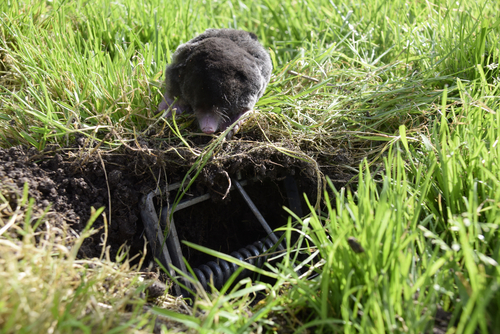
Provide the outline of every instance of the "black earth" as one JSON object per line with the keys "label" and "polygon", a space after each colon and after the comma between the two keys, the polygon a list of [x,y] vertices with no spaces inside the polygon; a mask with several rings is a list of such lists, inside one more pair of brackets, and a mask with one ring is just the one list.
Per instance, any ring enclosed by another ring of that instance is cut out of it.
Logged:
{"label": "black earth", "polygon": [[[57,224],[64,220],[78,233],[84,229],[91,215],[91,207],[97,208],[104,207],[109,229],[106,246],[110,246],[111,259],[115,257],[123,245],[128,246],[130,256],[143,253],[145,242],[145,232],[138,203],[144,195],[157,188],[183,180],[195,158],[185,158],[183,164],[179,164],[179,150],[126,148],[118,152],[75,148],[45,149],[42,153],[34,149],[18,146],[0,150],[0,190],[13,206],[22,195],[24,184],[28,185],[30,197],[34,199],[34,215],[39,215],[49,206],[50,221]],[[254,242],[265,236],[265,232],[239,193],[232,191],[227,193],[229,178],[238,176],[243,179],[252,180],[245,189],[271,227],[276,228],[287,223],[288,215],[282,207],[290,205],[282,182],[287,175],[293,175],[300,193],[306,195],[311,203],[315,203],[317,191],[317,180],[311,164],[291,157],[268,147],[252,148],[244,142],[230,141],[224,144],[224,150],[229,154],[223,159],[213,159],[206,164],[184,197],[191,198],[208,193],[212,196],[209,200],[178,212],[174,216],[180,238],[223,252],[229,253]],[[78,256],[88,258],[101,256],[104,237],[104,221],[101,215],[92,226],[99,232],[85,240]],[[183,246],[183,254],[193,267],[208,260],[208,256]],[[351,175],[335,175],[339,186],[348,181]],[[159,208],[167,203],[165,194],[157,198],[155,205]],[[308,209],[302,195],[301,206],[305,213]],[[175,196],[175,192],[168,195],[170,203]],[[147,258],[146,265],[153,259]]]}

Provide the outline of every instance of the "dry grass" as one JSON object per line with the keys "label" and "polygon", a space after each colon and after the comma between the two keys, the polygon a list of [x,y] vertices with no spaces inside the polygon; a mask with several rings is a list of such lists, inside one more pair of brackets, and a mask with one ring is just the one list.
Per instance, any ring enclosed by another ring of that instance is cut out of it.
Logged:
{"label": "dry grass", "polygon": [[[105,250],[103,259],[81,259],[77,257],[79,247],[85,238],[95,233],[90,222],[87,229],[79,236],[66,223],[52,224],[50,218],[51,212],[42,212],[25,196],[12,199],[12,194],[4,188],[0,194],[0,323],[3,333],[91,333],[102,332],[147,333],[152,331],[155,325],[156,316],[147,311],[153,305],[183,313],[192,312],[184,301],[165,295],[155,300],[153,304],[148,304],[145,295],[145,290],[152,282],[153,275],[137,271],[143,261],[132,267],[125,248],[117,259],[109,259],[109,252]],[[156,323],[157,331],[162,324],[182,329],[177,323],[160,319]],[[99,216],[102,210],[93,212],[92,220]]]}

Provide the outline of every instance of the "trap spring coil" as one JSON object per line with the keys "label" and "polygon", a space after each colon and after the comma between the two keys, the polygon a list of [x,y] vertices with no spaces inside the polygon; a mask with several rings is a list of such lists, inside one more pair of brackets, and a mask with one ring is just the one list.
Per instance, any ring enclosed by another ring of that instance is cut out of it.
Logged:
{"label": "trap spring coil", "polygon": [[[237,264],[227,262],[226,260],[218,259],[215,261],[209,261],[208,263],[200,265],[198,268],[194,268],[193,271],[205,290],[209,289],[208,283],[212,280],[216,289],[220,289],[224,284],[238,268]],[[275,245],[270,239],[266,238],[231,253],[231,255],[239,260],[246,262],[261,268],[268,257],[260,256],[269,249],[275,246]],[[249,270],[245,270],[240,274],[239,278],[247,277],[249,274]]]}

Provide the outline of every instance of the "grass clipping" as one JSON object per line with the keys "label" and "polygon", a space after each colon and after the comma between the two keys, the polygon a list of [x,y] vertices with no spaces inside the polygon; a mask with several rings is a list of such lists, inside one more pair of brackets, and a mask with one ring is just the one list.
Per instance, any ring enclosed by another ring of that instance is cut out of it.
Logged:
{"label": "grass clipping", "polygon": [[[122,251],[113,263],[109,258],[109,252],[103,252],[104,259],[76,259],[77,253],[84,239],[95,233],[91,226],[93,221],[102,213],[102,209],[93,211],[86,229],[79,236],[64,223],[57,226],[50,224],[50,212],[37,210],[34,200],[28,200],[26,187],[23,197],[12,198],[8,190],[1,189],[0,194],[0,327],[3,333],[55,333],[80,331],[84,332],[107,332],[111,330],[122,332],[158,332],[162,324],[169,325],[166,321],[158,318],[147,311],[150,305],[146,300],[147,289],[153,282],[148,274],[137,272],[136,266],[131,266],[126,250]],[[163,295],[155,300],[155,305],[182,313],[189,313],[189,309],[182,300]],[[180,331],[183,326],[175,325]]]}

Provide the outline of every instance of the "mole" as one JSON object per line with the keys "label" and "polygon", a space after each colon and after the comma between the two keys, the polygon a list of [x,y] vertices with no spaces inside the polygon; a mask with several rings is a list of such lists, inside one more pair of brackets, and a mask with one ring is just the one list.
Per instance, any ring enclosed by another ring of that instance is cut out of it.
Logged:
{"label": "mole", "polygon": [[[200,129],[207,134],[213,134],[219,130],[223,131],[235,122],[244,114],[252,111],[255,104],[264,93],[272,72],[272,64],[269,54],[259,42],[256,35],[246,31],[230,29],[210,29],[186,43],[179,46],[173,55],[171,63],[167,65],[165,83],[166,89],[162,101],[158,107],[158,112],[168,109],[175,102],[171,109],[176,108],[178,113],[194,113],[198,121]],[[171,110],[166,116],[171,116]],[[238,123],[236,127],[242,124]]]}

